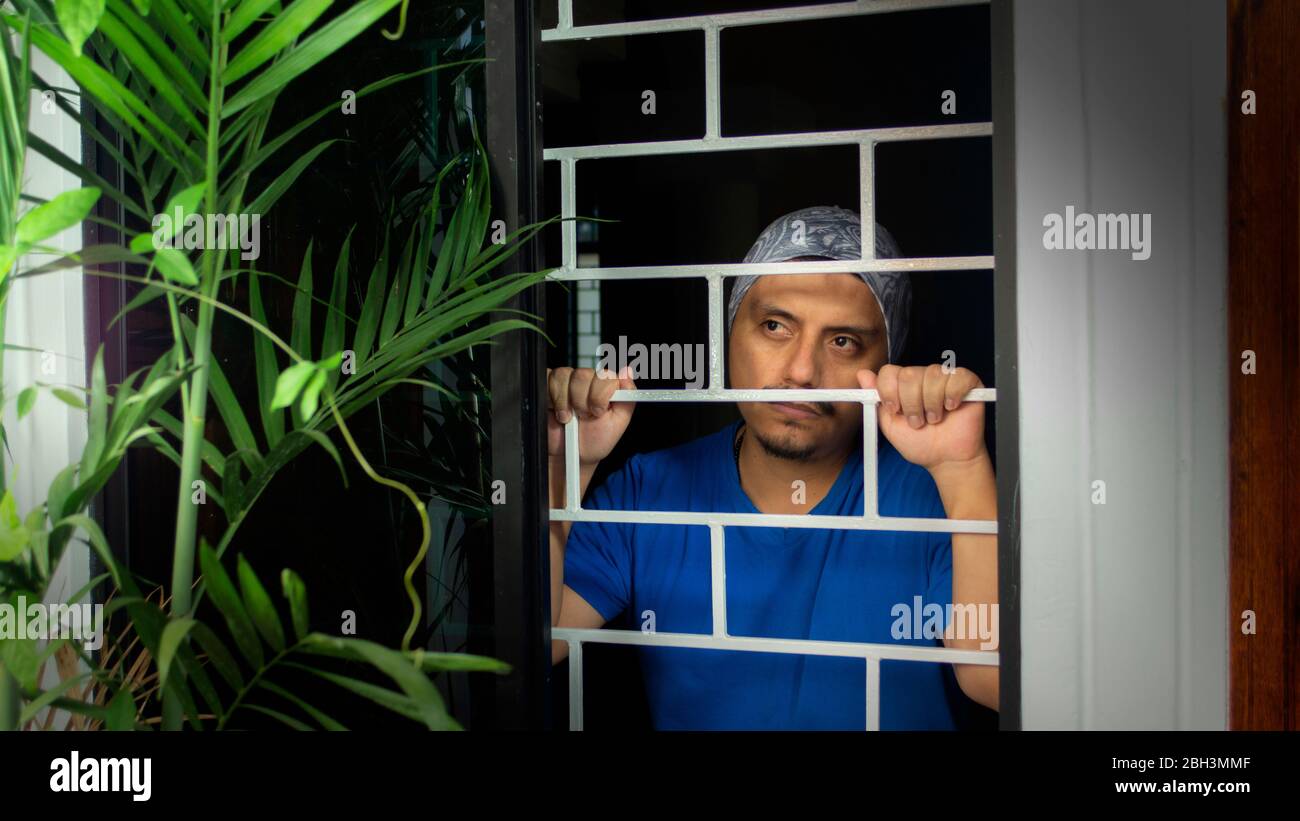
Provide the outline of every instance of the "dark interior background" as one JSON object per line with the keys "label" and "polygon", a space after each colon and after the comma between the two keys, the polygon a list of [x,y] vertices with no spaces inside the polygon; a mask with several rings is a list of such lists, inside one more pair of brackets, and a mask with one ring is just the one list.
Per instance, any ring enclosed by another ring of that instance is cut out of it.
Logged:
{"label": "dark interior background", "polygon": [[[726,29],[720,36],[721,134],[726,136],[991,121],[989,8],[979,5]],[[579,224],[579,253],[597,253],[602,266],[739,262],[762,229],[775,218],[801,207],[828,204],[858,210],[858,146],[843,146],[581,161],[577,165],[577,214],[618,222]],[[544,147],[701,138],[705,129],[702,32],[685,32],[541,44],[539,67],[543,78]],[[983,137],[878,145],[876,152],[876,215],[909,257],[993,254],[991,138]],[[909,338],[900,365],[938,363],[945,349],[994,388],[993,277],[991,270],[913,273],[913,302]],[[702,279],[601,282],[601,343],[707,344],[706,290]],[[650,724],[634,648],[595,644],[585,647],[585,725],[586,729],[643,728]],[[732,404],[643,403],[625,436],[594,477],[593,488],[634,453],[665,448],[711,433],[739,417]],[[574,24],[582,25],[806,5],[815,3],[707,0],[574,0]],[[547,285],[547,331],[558,344],[548,351],[548,368],[574,364],[574,287]],[[544,214],[560,213],[558,162],[546,164]],[[556,726],[565,726],[567,662],[555,671]],[[962,719],[973,727],[996,728],[996,714],[962,698],[970,710]],[[555,0],[535,0],[542,29],[557,25]],[[546,233],[546,266],[561,264],[560,231]],[[996,418],[990,403],[986,427],[989,452],[994,455]],[[956,91],[956,114],[941,114],[941,93]],[[641,114],[645,89],[656,93],[656,114]],[[642,381],[638,388],[683,388],[683,381]]]}

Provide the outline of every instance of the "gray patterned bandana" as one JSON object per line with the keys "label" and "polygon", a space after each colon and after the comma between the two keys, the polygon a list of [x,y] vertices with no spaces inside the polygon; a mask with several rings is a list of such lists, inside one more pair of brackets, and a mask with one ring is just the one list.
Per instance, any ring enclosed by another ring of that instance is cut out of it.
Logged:
{"label": "gray patterned bandana", "polygon": [[[842,208],[829,206],[814,206],[792,212],[775,220],[762,232],[744,258],[743,263],[783,262],[801,256],[821,256],[837,260],[861,260],[861,230],[859,213]],[[896,362],[906,342],[911,299],[910,279],[906,271],[853,271],[869,286],[875,296],[885,321],[888,347],[888,362]],[[881,259],[902,257],[901,251],[891,234],[877,222],[875,228],[875,258]],[[743,299],[758,277],[751,275],[737,277],[728,304],[728,332]],[[796,221],[802,221],[802,236],[796,237]]]}

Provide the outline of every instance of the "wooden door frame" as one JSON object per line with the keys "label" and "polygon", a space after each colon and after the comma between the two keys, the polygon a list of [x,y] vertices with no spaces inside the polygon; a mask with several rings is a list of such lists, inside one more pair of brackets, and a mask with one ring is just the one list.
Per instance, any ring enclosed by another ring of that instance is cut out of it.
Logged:
{"label": "wooden door frame", "polygon": [[[1230,476],[1229,611],[1229,730],[1300,729],[1300,467],[1300,375],[1296,374],[1300,353],[1300,245],[1300,4],[1290,0],[1229,0],[1227,7],[1228,67],[1228,195],[1229,235],[1228,317]],[[1244,114],[1242,94],[1254,91],[1256,113]],[[1256,373],[1243,374],[1243,355],[1254,350]],[[1255,633],[1242,632],[1246,610],[1255,614]]]}

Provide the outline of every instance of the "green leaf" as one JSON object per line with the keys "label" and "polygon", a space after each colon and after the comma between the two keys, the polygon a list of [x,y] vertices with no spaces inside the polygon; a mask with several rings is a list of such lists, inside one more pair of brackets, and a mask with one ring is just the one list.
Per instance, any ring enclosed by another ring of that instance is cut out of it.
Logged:
{"label": "green leaf", "polygon": [[[209,380],[210,394],[224,423],[232,443],[236,449],[258,454],[258,446],[250,425],[235,394],[216,357],[214,355],[209,362]],[[180,316],[181,326],[186,339],[192,348],[197,340],[197,329],[189,316]]]}
{"label": "green leaf", "polygon": [[92,187],[63,192],[48,202],[34,208],[23,217],[17,225],[16,236],[18,243],[37,243],[78,224],[88,215],[101,193],[100,189]]}
{"label": "green leaf", "polygon": [[6,489],[0,499],[0,527],[11,529],[17,528],[21,526],[22,522],[17,512],[16,501],[11,490]]}
{"label": "green leaf", "polygon": [[301,418],[306,422],[314,416],[319,405],[319,398],[327,380],[326,370],[317,369],[313,374],[303,389],[298,408]]}
{"label": "green leaf", "polygon": [[76,409],[83,410],[87,409],[85,404],[76,394],[69,390],[62,388],[52,388],[51,393],[66,404]]}
{"label": "green leaf", "polygon": [[293,704],[316,720],[321,726],[330,731],[346,731],[348,728],[289,691],[265,679],[261,679],[258,683],[261,687],[283,698]]}
{"label": "green leaf", "polygon": [[326,24],[290,51],[288,55],[251,80],[225,103],[220,114],[224,119],[255,103],[267,95],[279,92],[293,79],[328,57],[369,27],[402,0],[362,0]]}
{"label": "green leaf", "polygon": [[204,540],[200,546],[200,564],[206,588],[218,610],[222,613],[241,652],[256,669],[264,665],[264,655],[255,627],[234,586],[211,547]]}
{"label": "green leaf", "polygon": [[97,26],[105,8],[105,0],[54,0],[55,10],[60,26],[72,47],[74,54],[78,55],[82,54],[82,46]]}
{"label": "green leaf", "polygon": [[306,384],[316,371],[316,363],[308,361],[294,364],[280,374],[276,382],[274,394],[270,407],[274,409],[286,408],[295,401]]}
{"label": "green leaf", "polygon": [[313,280],[311,259],[314,239],[308,244],[301,267],[300,275],[292,309],[292,324],[290,338],[290,346],[306,359],[312,359],[311,340],[311,318]]}
{"label": "green leaf", "polygon": [[201,182],[177,193],[168,203],[164,209],[152,218],[153,231],[138,235],[131,242],[130,249],[137,254],[141,254],[168,246],[174,236],[180,232],[189,216],[198,213],[206,190],[206,182]]}
{"label": "green leaf", "polygon": [[266,641],[277,653],[283,651],[286,645],[283,629],[271,598],[256,576],[255,572],[244,556],[240,554],[237,561],[237,571],[244,602],[259,632]]}
{"label": "green leaf", "polygon": [[197,27],[185,18],[184,12],[176,6],[175,0],[154,0],[152,5],[153,19],[159,23],[163,31],[179,48],[193,64],[206,67],[210,58],[206,48],[198,38],[196,31]]}
{"label": "green leaf", "polygon": [[386,238],[381,257],[377,261],[372,271],[353,343],[353,348],[358,369],[367,360],[378,328],[384,293],[386,289],[388,279],[387,266],[389,247]]}
{"label": "green leaf", "polygon": [[232,84],[258,68],[283,49],[289,46],[332,4],[332,0],[297,0],[290,7],[279,14],[268,25],[264,26],[250,42],[229,60],[222,74],[222,82],[227,85]]}
{"label": "green leaf", "polygon": [[12,561],[23,553],[31,539],[31,532],[25,527],[20,525],[16,527],[0,529],[0,562],[7,562]]}
{"label": "green leaf", "polygon": [[207,655],[209,660],[226,682],[237,691],[244,687],[244,682],[236,662],[233,656],[212,630],[200,622],[192,628],[192,633],[195,640]]}
{"label": "green leaf", "polygon": [[200,283],[187,255],[182,251],[170,248],[159,248],[155,253],[155,263],[165,279],[180,285],[191,286],[196,286]]}
{"label": "green leaf", "polygon": [[222,30],[223,39],[228,43],[232,42],[241,34],[261,15],[271,6],[277,3],[277,0],[242,0],[232,14]]}
{"label": "green leaf", "polygon": [[17,246],[5,244],[0,244],[0,282],[4,279],[5,275],[10,271],[17,258],[24,252]]}
{"label": "green leaf", "polygon": [[110,731],[128,731],[135,728],[136,706],[131,691],[123,687],[118,689],[108,705],[104,718],[104,727]]}
{"label": "green leaf", "polygon": [[[345,319],[350,242],[355,225],[345,238],[336,265],[329,300],[330,310],[326,313],[320,354],[324,356],[341,351],[344,345]],[[332,369],[328,374],[327,386],[332,390],[341,375],[339,369]]]}
{"label": "green leaf", "polygon": [[352,638],[346,639],[318,634],[311,634],[304,642],[310,652],[324,652],[331,655],[330,650],[351,654],[353,658],[367,662],[391,678],[414,703],[419,711],[420,719],[430,729],[447,729],[455,724],[447,714],[440,693],[426,675],[401,653],[368,641]]}
{"label": "green leaf", "polygon": [[[28,638],[8,638],[0,642],[0,661],[9,673],[17,680],[24,690],[31,692],[37,689],[37,674],[38,666],[36,640]],[[16,609],[19,597],[15,594],[10,597],[10,605]]]}
{"label": "green leaf", "polygon": [[414,700],[402,694],[368,682],[293,662],[287,662],[285,666],[309,672],[416,722],[420,722],[424,720],[419,707],[415,704]]}
{"label": "green leaf", "polygon": [[308,168],[323,151],[340,139],[329,139],[317,145],[298,158],[255,199],[249,204],[247,211],[251,214],[265,214],[301,174],[304,170]]}
{"label": "green leaf", "polygon": [[30,412],[34,405],[37,397],[37,388],[34,386],[30,386],[19,393],[17,401],[17,417],[20,421]]}
{"label": "green leaf", "polygon": [[[160,99],[168,104],[176,116],[185,123],[196,137],[206,137],[205,128],[193,113],[193,100],[186,102],[176,89],[180,77],[186,75],[177,73],[179,67],[169,67],[170,71],[160,65],[126,25],[110,12],[100,19],[99,28],[120,54],[124,56],[131,65],[132,72],[145,82],[156,92],[155,101]],[[158,113],[166,115],[165,110]],[[128,14],[129,10],[121,9]]]}
{"label": "green leaf", "polygon": [[50,521],[59,521],[72,512],[64,510],[66,501],[74,489],[77,468],[77,464],[71,464],[58,473],[51,483],[47,496],[47,504]]}
{"label": "green leaf", "polygon": [[92,675],[90,672],[83,672],[63,680],[49,690],[43,692],[26,704],[21,712],[19,720],[20,725],[29,722],[38,714],[40,710],[48,706],[67,691],[76,686]]}
{"label": "green leaf", "polygon": [[308,725],[281,712],[254,704],[249,703],[244,705],[247,709],[273,717],[295,730],[302,731],[310,731],[312,728]]}
{"label": "green leaf", "polygon": [[281,573],[282,588],[285,596],[290,606],[292,621],[296,637],[301,641],[310,633],[310,626],[306,588],[300,577],[290,569],[286,568]]}
{"label": "green leaf", "polygon": [[102,345],[97,350],[92,369],[87,441],[83,453],[80,472],[83,477],[92,475],[98,470],[106,441],[108,406],[109,400],[103,358],[104,349]]}
{"label": "green leaf", "polygon": [[185,618],[177,618],[168,622],[162,634],[158,659],[158,667],[160,684],[166,683],[175,654],[184,639],[197,622],[193,619]]}
{"label": "green leaf", "polygon": [[[269,450],[274,449],[284,437],[284,414],[270,406],[278,381],[279,369],[273,344],[261,334],[254,334],[253,350],[258,388],[258,405]],[[266,327],[267,320],[260,292],[259,276],[253,275],[248,280],[250,313],[255,321]]]}
{"label": "green leaf", "polygon": [[415,651],[414,656],[421,669],[427,672],[490,672],[500,674],[508,674],[512,669],[511,664],[489,657],[470,654]]}

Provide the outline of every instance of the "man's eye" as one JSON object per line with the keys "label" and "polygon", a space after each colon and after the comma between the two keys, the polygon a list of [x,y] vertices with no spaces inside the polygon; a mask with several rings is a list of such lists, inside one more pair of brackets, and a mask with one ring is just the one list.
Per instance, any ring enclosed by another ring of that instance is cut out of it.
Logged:
{"label": "man's eye", "polygon": [[[852,338],[845,336],[840,336],[835,338],[835,342],[839,342],[840,340],[844,340],[851,345],[856,346],[856,341]],[[837,347],[845,348],[849,347],[846,345],[837,345]]]}
{"label": "man's eye", "polygon": [[770,331],[776,331],[781,327],[780,323],[775,320],[769,320],[771,319],[765,321],[764,326]]}

